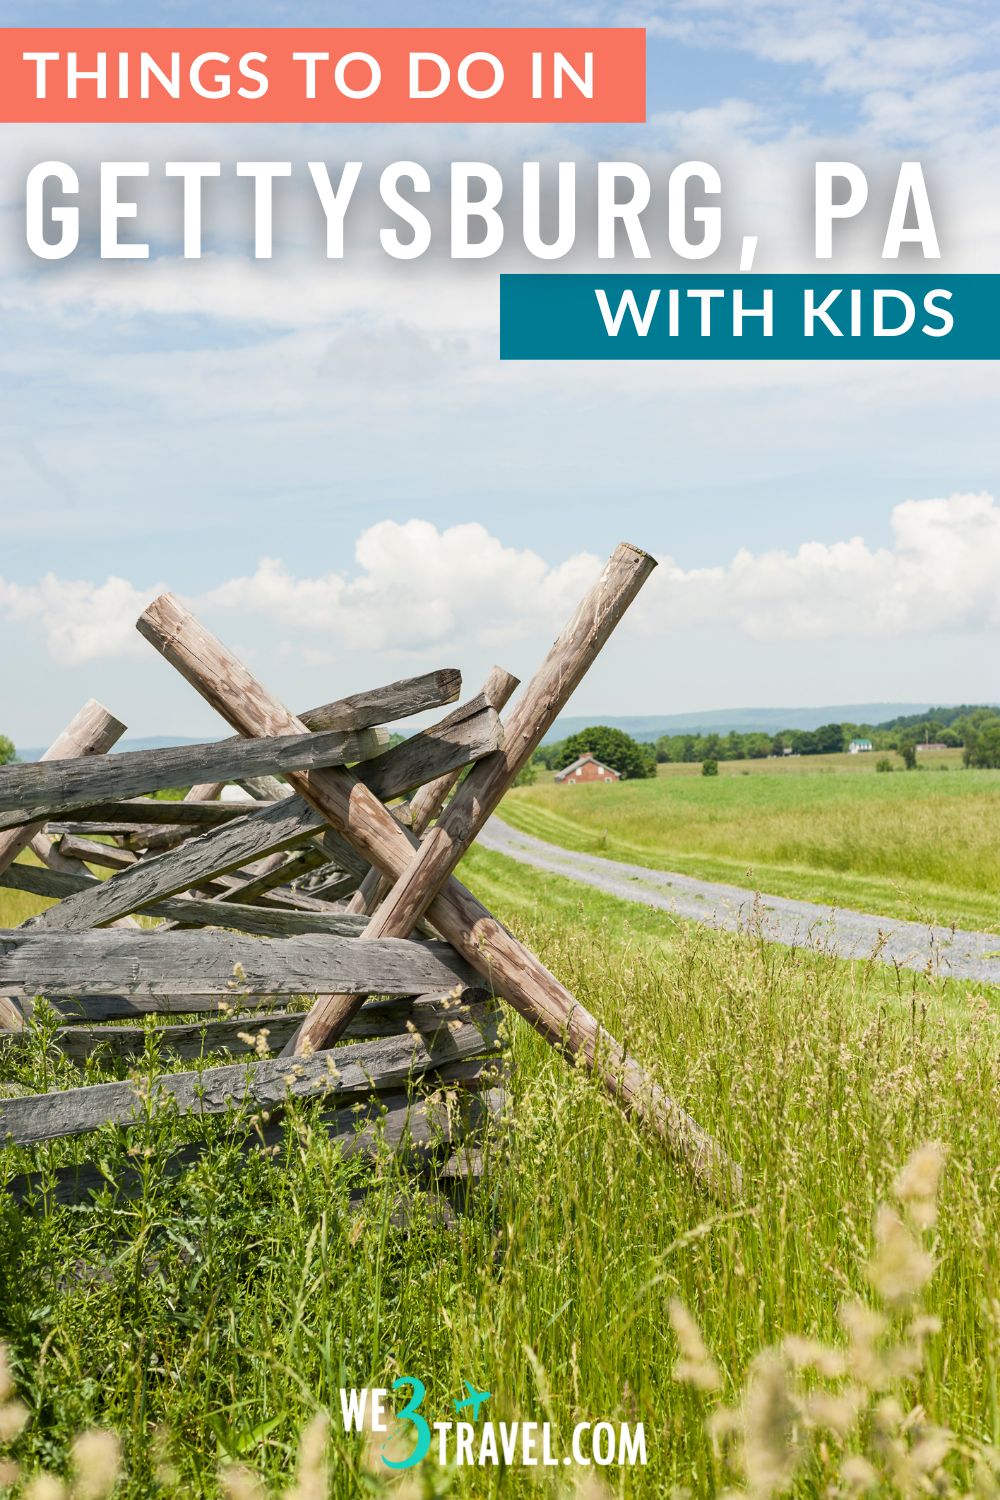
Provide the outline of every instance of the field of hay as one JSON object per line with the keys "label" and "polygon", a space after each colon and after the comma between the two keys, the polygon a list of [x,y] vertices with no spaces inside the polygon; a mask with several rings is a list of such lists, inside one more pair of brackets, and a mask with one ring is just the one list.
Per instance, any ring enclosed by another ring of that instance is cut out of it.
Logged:
{"label": "field of hay", "polygon": [[[341,1427],[338,1390],[416,1374],[426,1383],[428,1415],[445,1419],[466,1377],[489,1392],[492,1420],[551,1420],[563,1446],[577,1421],[644,1423],[647,1465],[597,1470],[425,1468],[398,1494],[476,1497],[559,1494],[567,1475],[598,1477],[588,1496],[772,1494],[876,1494],[964,1494],[1000,1432],[1000,1261],[995,1253],[1000,1223],[1000,1046],[995,994],[700,929],[665,934],[655,915],[477,850],[461,874],[744,1165],[747,1201],[727,1207],[701,1198],[655,1143],[628,1123],[585,1074],[571,1071],[517,1022],[510,1140],[494,1142],[482,1187],[455,1229],[440,1227],[427,1198],[413,1198],[390,1160],[359,1216],[347,1206],[358,1172],[331,1152],[307,1108],[291,1109],[279,1156],[241,1154],[235,1121],[186,1124],[156,1111],[140,1129],[0,1155],[0,1182],[28,1166],[43,1170],[43,1189],[27,1214],[0,1195],[0,1307],[21,1413],[0,1388],[0,1439],[0,1459],[64,1471],[72,1435],[97,1423],[119,1431],[128,1475],[116,1495],[258,1495],[236,1464],[287,1485],[301,1431],[323,1411],[333,1414],[322,1462],[316,1440],[296,1500],[394,1493],[384,1466]],[[142,1168],[139,1196],[67,1210],[46,1199],[44,1171],[94,1148],[112,1178],[129,1162]],[[71,1066],[46,1052],[43,1036],[4,1069],[16,1087],[53,1087],[70,1080]],[[181,1140],[210,1139],[214,1150],[177,1178],[162,1167]],[[935,1222],[936,1147],[919,1155],[902,1184],[894,1179],[912,1151],[928,1141],[946,1154]],[[401,1192],[409,1204],[408,1228],[392,1223]],[[138,1071],[157,1071],[152,1049]]]}
{"label": "field of hay", "polygon": [[501,806],[501,816],[520,830],[568,848],[712,880],[756,887],[769,893],[915,920],[1000,932],[1000,772],[963,770],[960,751],[929,756],[927,769],[877,774],[872,756],[851,755],[721,763],[718,777],[702,777],[699,765],[661,766],[657,780],[565,787],[547,779],[512,791]]}

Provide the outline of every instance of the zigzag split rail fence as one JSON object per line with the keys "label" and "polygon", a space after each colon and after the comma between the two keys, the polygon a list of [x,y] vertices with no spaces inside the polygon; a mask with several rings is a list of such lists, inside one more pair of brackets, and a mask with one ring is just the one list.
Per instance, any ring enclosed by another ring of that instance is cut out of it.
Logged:
{"label": "zigzag split rail fence", "polygon": [[[97,1052],[118,1060],[142,1055],[151,1024],[162,1049],[197,1066],[160,1075],[151,1090],[181,1114],[221,1114],[243,1106],[278,1112],[290,1096],[324,1096],[327,1128],[347,1152],[370,1151],[387,1138],[402,1149],[446,1149],[443,1170],[460,1178],[476,1171],[478,1128],[504,1105],[501,1013],[506,1003],[567,1058],[591,1070],[626,1112],[643,1122],[711,1195],[728,1201],[741,1195],[741,1172],[716,1141],[660,1088],[572,994],[455,878],[453,871],[594,660],[654,566],[650,556],[624,543],[618,547],[505,721],[498,716],[519,683],[497,667],[475,697],[391,749],[383,725],[455,702],[461,674],[443,669],[293,715],[170,594],[155,599],[136,623],[139,631],[237,733],[218,743],[109,755],[125,726],[95,701],[88,702],[39,762],[0,769],[0,885],[56,900],[40,915],[0,936],[0,1053],[23,1040],[40,997],[60,1016],[51,1042],[78,1063]],[[142,1119],[151,1086],[125,1079],[0,1100],[0,1143],[23,1147]],[[97,1167],[70,1168],[60,1190],[69,1199],[101,1183]],[[157,799],[152,792],[189,785],[183,800]],[[225,800],[225,784],[234,782],[251,801]],[[442,1089],[466,1107],[441,1110]],[[41,863],[15,862],[28,847]]]}

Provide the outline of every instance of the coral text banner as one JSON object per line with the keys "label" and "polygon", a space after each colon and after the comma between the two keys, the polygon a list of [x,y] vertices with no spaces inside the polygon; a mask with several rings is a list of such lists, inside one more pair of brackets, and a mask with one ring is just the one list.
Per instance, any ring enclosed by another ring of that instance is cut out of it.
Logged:
{"label": "coral text banner", "polygon": [[1000,359],[1000,275],[875,275],[679,275],[503,274],[500,279],[501,358],[529,360],[843,360],[847,359],[986,360]]}
{"label": "coral text banner", "polygon": [[146,122],[632,122],[645,120],[645,32],[639,28],[179,28],[0,28],[0,122]]}

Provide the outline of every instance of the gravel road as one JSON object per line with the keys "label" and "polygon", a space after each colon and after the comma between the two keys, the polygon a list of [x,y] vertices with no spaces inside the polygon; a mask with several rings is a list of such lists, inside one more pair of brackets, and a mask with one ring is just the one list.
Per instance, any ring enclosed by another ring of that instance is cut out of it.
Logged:
{"label": "gravel road", "polygon": [[811,946],[841,958],[862,959],[873,955],[886,964],[1000,985],[1000,935],[930,927],[882,916],[874,916],[793,899],[758,894],[749,889],[715,883],[563,849],[517,831],[494,816],[478,839],[481,845],[534,868],[582,882],[614,896],[668,912],[674,916],[733,931],[759,925],[768,940],[791,946]]}

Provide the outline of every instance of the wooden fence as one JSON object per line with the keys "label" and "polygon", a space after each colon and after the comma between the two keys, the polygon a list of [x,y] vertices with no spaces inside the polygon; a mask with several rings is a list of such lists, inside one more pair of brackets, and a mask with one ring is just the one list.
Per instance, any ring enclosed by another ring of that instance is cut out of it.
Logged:
{"label": "wooden fence", "polygon": [[[712,1194],[727,1199],[741,1192],[739,1169],[568,991],[454,876],[455,867],[564,706],[654,565],[646,553],[620,545],[503,724],[499,716],[518,683],[496,667],[478,695],[390,749],[384,724],[455,703],[462,679],[453,669],[433,672],[293,715],[171,595],[160,596],[140,617],[137,628],[237,732],[225,742],[110,755],[125,726],[90,701],[38,763],[0,769],[0,885],[54,900],[41,915],[0,937],[0,1047],[22,1043],[41,997],[59,1014],[51,1043],[76,1062],[141,1055],[151,1025],[163,1051],[195,1065],[139,1085],[128,1079],[0,1100],[0,1141],[23,1147],[113,1124],[126,1128],[148,1112],[150,1094],[179,1114],[219,1114],[245,1105],[277,1111],[289,1097],[323,1096],[331,1107],[324,1118],[345,1151],[369,1150],[376,1137],[374,1099],[387,1136],[400,1150],[440,1143],[450,1164],[473,1162],[478,1128],[503,1106],[500,1012],[504,1001],[561,1052],[591,1070],[628,1112],[653,1130]],[[444,1086],[466,1099],[461,1131],[440,1127],[434,1092]],[[74,1169],[60,1191],[89,1192],[98,1180],[87,1167]],[[251,800],[218,800],[229,783]],[[179,786],[190,788],[180,801],[154,795]],[[17,860],[29,848],[38,863]]]}

